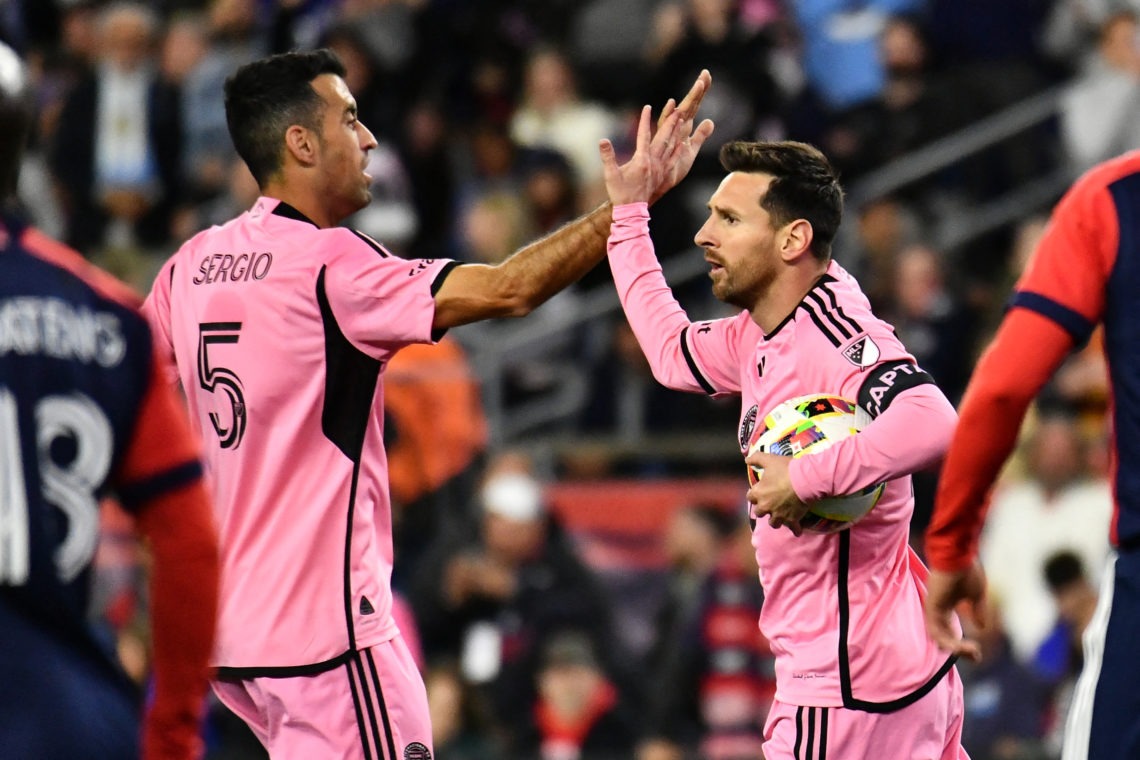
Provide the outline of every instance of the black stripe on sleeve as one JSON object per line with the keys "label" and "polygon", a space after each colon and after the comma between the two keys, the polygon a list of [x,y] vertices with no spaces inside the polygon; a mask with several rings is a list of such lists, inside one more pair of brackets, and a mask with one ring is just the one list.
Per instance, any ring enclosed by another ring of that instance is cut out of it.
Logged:
{"label": "black stripe on sleeve", "polygon": [[176,466],[137,482],[117,489],[119,498],[125,508],[132,510],[151,500],[181,488],[200,479],[202,475],[202,465],[197,459]]}
{"label": "black stripe on sleeve", "polygon": [[378,242],[366,234],[354,229],[349,230],[382,257],[388,258],[391,254],[384,249]]}
{"label": "black stripe on sleeve", "polygon": [[442,267],[433,280],[430,291],[433,298],[438,292],[444,282],[454,269],[460,266],[462,262],[454,261],[450,261]]}
{"label": "black stripe on sleeve", "polygon": [[812,321],[816,326],[829,340],[836,348],[841,347],[841,340],[829,330],[811,304],[806,300],[800,304],[809,315]]}
{"label": "black stripe on sleeve", "polygon": [[1024,291],[1020,291],[1015,293],[1009,301],[1008,308],[1020,307],[1036,312],[1057,323],[1071,335],[1076,345],[1083,345],[1088,339],[1096,325],[1074,310],[1038,293]]}
{"label": "black stripe on sleeve", "polygon": [[680,343],[683,355],[692,374],[698,383],[705,392],[710,395],[715,394],[716,390],[712,384],[707,380],[701,372],[688,346],[687,335],[690,327],[685,327],[680,334]]}
{"label": "black stripe on sleeve", "polygon": [[[461,262],[455,261],[451,261],[444,265],[437,274],[431,285],[430,292],[433,298],[438,292],[451,272],[461,265]],[[431,336],[432,340],[438,342],[447,334],[447,328],[439,328],[431,330]]]}
{"label": "black stripe on sleeve", "polygon": [[839,332],[846,341],[854,336],[843,323],[839,321],[832,309],[830,309],[820,296],[816,292],[811,292],[807,295],[819,306],[820,311],[827,319]]}
{"label": "black stripe on sleeve", "polygon": [[827,295],[833,310],[838,317],[847,323],[852,329],[854,334],[859,334],[863,331],[859,323],[845,313],[840,305],[833,291],[825,284],[819,288]]}

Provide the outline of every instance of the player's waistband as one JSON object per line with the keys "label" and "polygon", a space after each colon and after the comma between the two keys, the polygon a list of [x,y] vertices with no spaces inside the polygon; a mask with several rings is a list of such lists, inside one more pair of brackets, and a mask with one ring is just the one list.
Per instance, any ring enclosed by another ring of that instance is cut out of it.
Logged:
{"label": "player's waistband", "polygon": [[332,670],[349,662],[355,654],[354,650],[350,649],[334,657],[320,662],[293,666],[268,666],[230,667],[220,666],[215,669],[215,679],[223,681],[238,681],[256,678],[286,678],[315,675]]}

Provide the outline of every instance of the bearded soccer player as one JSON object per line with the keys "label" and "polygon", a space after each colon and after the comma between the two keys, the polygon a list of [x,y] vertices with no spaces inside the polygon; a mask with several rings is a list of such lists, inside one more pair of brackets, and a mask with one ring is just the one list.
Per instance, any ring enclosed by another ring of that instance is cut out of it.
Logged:
{"label": "bearded soccer player", "polygon": [[977,559],[979,538],[994,481],[1013,448],[1027,407],[1069,353],[1087,341],[1097,324],[1103,324],[1112,392],[1110,410],[1113,439],[1110,470],[1115,503],[1110,538],[1115,550],[1103,577],[1097,610],[1083,637],[1084,663],[1067,720],[1063,760],[1130,760],[1140,756],[1140,663],[1134,643],[1140,631],[1140,371],[1140,307],[1140,153],[1133,152],[1097,165],[1076,181],[1055,208],[1046,231],[1014,291],[1008,311],[994,339],[979,362],[962,401],[960,420],[942,472],[934,512],[926,536],[926,551],[932,570],[926,613],[929,635],[946,650],[978,657],[978,643],[961,639],[948,623],[958,602],[965,601],[975,617],[982,617],[986,580]]}
{"label": "bearded soccer player", "polygon": [[[222,701],[247,722],[273,758],[431,758],[431,732],[423,682],[392,618],[392,518],[383,435],[382,372],[389,358],[405,344],[436,342],[448,328],[483,319],[524,315],[602,260],[611,217],[608,204],[524,248],[497,266],[398,258],[368,236],[336,225],[370,201],[366,158],[377,142],[358,116],[341,61],[328,50],[274,56],[244,65],[226,82],[226,109],[231,138],[261,188],[261,196],[247,213],[193,237],[162,267],[145,306],[165,350],[174,358],[192,415],[205,440],[222,542],[222,578],[215,690]],[[655,198],[687,174],[703,136],[692,132],[692,117],[711,78],[704,71],[680,106],[667,105],[653,143],[668,155]]]}
{"label": "bearded soccer player", "polygon": [[[913,503],[910,474],[938,460],[949,440],[955,417],[951,404],[895,337],[891,326],[875,317],[857,282],[829,256],[842,213],[842,190],[826,158],[815,147],[795,142],[731,142],[722,148],[719,159],[728,173],[709,201],[709,217],[694,238],[708,260],[714,296],[742,310],[735,317],[691,323],[665,282],[649,236],[648,198],[663,168],[643,137],[632,160],[619,167],[608,141],[601,146],[607,188],[615,209],[608,256],[624,311],[658,381],[676,390],[742,398],[739,444],[745,454],[756,422],[781,402],[797,396],[826,393],[855,401],[868,422],[862,431],[815,455],[794,459],[753,452],[745,461],[763,469],[763,477],[747,492],[755,522],[752,538],[765,597],[759,624],[776,658],[777,693],[764,730],[764,756],[769,759],[877,760],[886,757],[958,760],[967,756],[962,747],[963,691],[953,660],[925,637],[922,610],[926,570],[907,543]],[[799,525],[811,500],[850,493],[885,482],[881,501],[860,521],[838,534],[805,533]]]}

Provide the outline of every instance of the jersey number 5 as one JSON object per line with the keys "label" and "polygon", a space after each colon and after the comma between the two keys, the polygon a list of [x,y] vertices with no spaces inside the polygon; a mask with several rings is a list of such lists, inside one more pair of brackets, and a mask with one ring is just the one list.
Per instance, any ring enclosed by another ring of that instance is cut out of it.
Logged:
{"label": "jersey number 5", "polygon": [[[67,517],[67,529],[53,556],[58,575],[64,583],[72,581],[89,563],[96,550],[99,525],[99,509],[96,494],[107,477],[114,444],[111,425],[102,411],[89,397],[76,393],[69,395],[55,395],[42,398],[35,405],[36,448],[43,501],[56,507]],[[0,584],[23,585],[28,579],[30,564],[29,495],[26,488],[16,397],[8,390],[0,386]],[[57,462],[52,451],[59,441],[74,450],[65,465]]]}
{"label": "jersey number 5", "polygon": [[229,403],[229,414],[225,415],[211,411],[209,417],[223,449],[235,448],[240,445],[245,431],[247,418],[242,382],[234,370],[218,365],[211,366],[209,352],[212,345],[238,343],[242,322],[212,322],[200,324],[197,368],[200,387],[212,394],[221,391]]}

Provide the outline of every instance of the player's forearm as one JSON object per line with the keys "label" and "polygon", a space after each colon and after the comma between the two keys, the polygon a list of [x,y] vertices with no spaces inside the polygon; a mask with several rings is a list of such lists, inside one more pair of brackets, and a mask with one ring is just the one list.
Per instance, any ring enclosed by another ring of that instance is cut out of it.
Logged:
{"label": "player's forearm", "polygon": [[681,346],[681,334],[691,323],[666,282],[649,237],[649,216],[646,203],[635,203],[617,207],[614,211],[614,222],[608,245],[610,266],[621,304],[631,328],[658,382],[670,388],[693,392],[703,392],[686,361]]}
{"label": "player's forearm", "polygon": [[143,758],[196,758],[200,756],[200,732],[204,711],[217,610],[219,574],[217,540],[204,487],[197,483],[156,500],[140,513],[139,528],[149,540],[154,560],[151,575],[151,616],[154,656],[154,701],[147,715],[144,732]]}
{"label": "player's forearm", "polygon": [[497,267],[508,291],[516,295],[521,311],[513,315],[518,316],[526,314],[571,284],[578,281],[604,258],[612,218],[611,205],[607,202],[596,209],[521,249]]}
{"label": "player's forearm", "polygon": [[1007,316],[993,343],[980,360],[960,406],[960,420],[941,473],[934,512],[926,536],[926,557],[934,569],[957,571],[969,566],[977,554],[978,543],[991,489],[1014,446],[1027,408],[1069,350],[1071,339],[1058,325],[1038,314],[1022,309],[1014,309]]}
{"label": "player's forearm", "polygon": [[912,474],[936,463],[944,454],[949,444],[957,417],[952,405],[934,384],[917,386],[900,394],[886,409],[857,435],[843,440],[825,451],[797,459],[790,465],[789,472],[794,490],[801,500],[810,502],[826,496],[849,494],[869,486]]}

